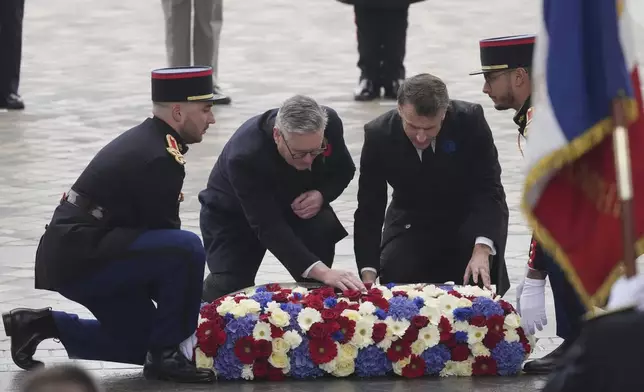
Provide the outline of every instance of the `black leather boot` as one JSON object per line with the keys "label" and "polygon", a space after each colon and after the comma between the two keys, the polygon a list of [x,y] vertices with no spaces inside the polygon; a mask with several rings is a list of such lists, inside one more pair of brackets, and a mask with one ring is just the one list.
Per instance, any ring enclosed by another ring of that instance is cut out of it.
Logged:
{"label": "black leather boot", "polygon": [[385,84],[384,85],[384,98],[396,100],[397,99],[398,91],[402,82],[402,80],[394,80]]}
{"label": "black leather boot", "polygon": [[25,108],[25,105],[21,97],[18,94],[12,93],[4,97],[0,97],[0,109],[21,110]]}
{"label": "black leather boot", "polygon": [[170,381],[184,383],[210,383],[214,382],[216,378],[213,370],[209,369],[199,369],[190,361],[176,348],[148,352],[144,366],[143,373],[146,379]]}
{"label": "black leather boot", "polygon": [[523,372],[530,374],[548,374],[554,370],[559,363],[559,361],[566,353],[574,341],[574,339],[566,339],[561,345],[551,352],[543,357],[526,363],[523,368]]}
{"label": "black leather boot", "polygon": [[43,340],[53,338],[60,338],[51,312],[51,308],[37,309],[32,309],[18,308],[2,314],[2,317],[6,335],[11,338],[11,353],[14,363],[21,368],[25,370],[31,370],[35,368],[43,366],[42,362],[34,360],[33,356],[38,346]]}
{"label": "black leather boot", "polygon": [[359,101],[370,101],[380,97],[380,90],[379,86],[376,86],[375,82],[369,79],[361,79],[354,93],[354,100]]}

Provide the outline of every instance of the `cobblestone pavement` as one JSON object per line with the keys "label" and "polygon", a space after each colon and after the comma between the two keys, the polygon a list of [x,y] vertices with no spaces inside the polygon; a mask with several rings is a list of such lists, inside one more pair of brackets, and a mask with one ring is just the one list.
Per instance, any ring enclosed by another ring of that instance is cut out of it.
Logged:
{"label": "cobblestone pavement", "polygon": [[[55,205],[96,151],[111,139],[149,115],[149,69],[165,65],[163,22],[160,3],[151,1],[31,0],[26,5],[21,92],[28,108],[23,112],[0,112],[0,142],[5,153],[0,156],[0,179],[4,196],[0,199],[0,312],[19,306],[53,308],[89,315],[87,310],[53,293],[33,290],[33,263],[35,248]],[[344,121],[346,140],[357,165],[362,143],[362,124],[394,106],[391,102],[355,103],[351,93],[357,79],[355,30],[352,9],[333,0],[271,1],[249,0],[236,2],[226,2],[220,59],[221,86],[234,98],[231,106],[214,108],[217,122],[200,145],[193,146],[189,154],[182,212],[184,227],[199,234],[197,193],[205,186],[207,176],[227,138],[246,118],[278,105],[290,95],[303,92],[336,109]],[[530,233],[518,208],[523,177],[512,112],[496,112],[481,91],[483,78],[467,76],[478,64],[478,38],[493,36],[535,32],[538,4],[505,0],[471,1],[467,0],[431,1],[414,5],[410,11],[406,65],[409,76],[421,72],[435,73],[446,80],[452,97],[482,103],[493,132],[503,168],[503,180],[511,210],[507,257],[513,287],[506,297],[514,302],[514,288],[523,271]],[[458,390],[537,390],[540,379],[524,377],[501,381],[439,380],[427,384],[396,381],[361,384],[344,382],[290,383],[285,389],[348,390],[371,388],[398,390],[427,388]],[[141,381],[140,369],[127,365],[93,362],[83,362],[113,390],[178,390],[179,386],[151,385]],[[13,390],[23,376],[11,361],[8,340],[0,330],[0,390]],[[358,176],[333,206],[351,234]],[[290,280],[285,270],[270,254],[261,268],[256,283]],[[555,347],[553,301],[548,291],[549,324],[540,334],[536,357]],[[47,341],[36,354],[48,363],[68,362],[61,344]],[[356,270],[352,255],[352,236],[338,244],[336,266]],[[275,388],[267,383],[240,386],[245,391]],[[234,383],[216,388],[237,388]]]}

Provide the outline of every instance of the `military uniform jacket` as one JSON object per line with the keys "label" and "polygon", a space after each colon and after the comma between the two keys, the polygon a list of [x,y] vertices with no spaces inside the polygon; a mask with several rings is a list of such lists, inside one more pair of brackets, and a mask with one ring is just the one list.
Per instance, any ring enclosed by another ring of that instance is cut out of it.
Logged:
{"label": "military uniform jacket", "polygon": [[[427,241],[453,241],[457,238],[461,244],[474,244],[477,237],[487,237],[493,241],[496,249],[491,277],[499,292],[503,293],[510,287],[504,258],[509,214],[501,178],[501,170],[492,134],[480,105],[452,99],[435,143],[435,152],[429,147],[425,150],[421,162],[417,151],[404,132],[401,118],[395,108],[365,125],[365,139],[361,155],[358,200],[354,224],[354,242],[357,265],[360,270],[366,267],[379,269],[380,253],[386,244],[407,229],[419,230],[426,233]],[[387,183],[393,188],[392,201],[384,214],[387,202]]]}
{"label": "military uniform jacket", "polygon": [[[285,266],[292,276],[299,277],[312,264],[319,260],[296,234],[290,223],[296,217],[291,208],[291,204],[296,197],[309,190],[318,190],[323,195],[325,208],[343,192],[354,176],[355,166],[344,141],[342,121],[333,109],[327,108],[328,122],[324,134],[328,144],[327,152],[316,157],[310,170],[298,171],[287,163],[279,153],[272,135],[278,109],[273,109],[247,120],[234,134],[224,147],[210,175],[207,186],[198,196],[202,206],[201,227],[208,225],[208,217],[217,217],[216,225],[222,228],[222,236],[231,238],[216,238],[217,243],[228,243],[242,234],[250,232]],[[337,242],[348,234],[334,213],[333,222],[321,231],[325,241]],[[210,254],[218,263],[225,264],[228,255],[223,249],[220,253]]]}
{"label": "military uniform jacket", "polygon": [[62,199],[40,241],[36,256],[36,288],[54,290],[98,269],[111,259],[128,257],[128,246],[144,231],[156,229],[179,229],[181,225],[179,214],[179,201],[185,175],[183,154],[188,150],[177,132],[163,121],[154,117],[123,133],[101,149],[91,161],[71,188],[94,206],[103,208],[103,216],[99,219],[88,212],[90,207],[81,208]]}

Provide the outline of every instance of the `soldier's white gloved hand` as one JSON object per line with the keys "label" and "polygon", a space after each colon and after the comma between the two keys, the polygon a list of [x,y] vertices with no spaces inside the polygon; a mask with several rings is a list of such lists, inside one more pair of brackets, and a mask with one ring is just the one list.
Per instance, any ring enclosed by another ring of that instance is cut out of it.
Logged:
{"label": "soldier's white gloved hand", "polygon": [[197,345],[197,341],[196,332],[189,337],[181,343],[179,347],[180,351],[188,360],[193,361],[194,357],[194,351]]}
{"label": "soldier's white gloved hand", "polygon": [[516,305],[515,307],[518,314],[521,315],[521,296],[523,292],[525,281],[525,277],[523,277],[516,289]]}
{"label": "soldier's white gloved hand", "polygon": [[644,310],[644,275],[637,275],[631,278],[623,277],[616,281],[612,287],[609,300],[607,305],[607,309],[612,310],[625,307],[635,306],[640,310]]}
{"label": "soldier's white gloved hand", "polygon": [[535,332],[535,328],[540,331],[547,322],[547,318],[545,310],[545,279],[533,279],[525,277],[520,299],[521,309],[521,325],[527,335],[533,335]]}

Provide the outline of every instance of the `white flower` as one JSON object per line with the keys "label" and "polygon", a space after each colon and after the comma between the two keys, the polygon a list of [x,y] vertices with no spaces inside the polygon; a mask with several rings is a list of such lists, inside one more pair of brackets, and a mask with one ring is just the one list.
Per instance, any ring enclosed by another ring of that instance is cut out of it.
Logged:
{"label": "white flower", "polygon": [[458,362],[449,360],[451,361],[446,361],[444,368],[440,371],[439,375],[442,377],[453,376],[457,375],[457,370],[458,372],[457,366]]}
{"label": "white flower", "polygon": [[282,338],[289,344],[292,349],[296,348],[300,345],[302,341],[302,337],[297,332],[293,331],[286,331],[283,336]]}
{"label": "white flower", "polygon": [[423,316],[427,317],[432,324],[436,325],[440,322],[441,314],[441,310],[439,307],[439,303],[437,299],[433,298],[425,299],[425,303],[423,307],[419,310],[419,314]]}
{"label": "white flower", "polygon": [[472,353],[474,357],[483,356],[490,356],[491,354],[489,349],[482,343],[476,343],[470,346],[470,348]]}
{"label": "white flower", "polygon": [[269,358],[268,361],[273,367],[282,369],[286,368],[289,364],[289,360],[288,356],[284,353],[282,353],[272,352],[272,353]]}
{"label": "white flower", "polygon": [[195,359],[196,367],[200,369],[213,369],[214,367],[214,358],[212,357],[207,356],[198,346],[195,351]]}
{"label": "white flower", "polygon": [[282,354],[286,354],[289,350],[291,346],[290,345],[283,337],[281,338],[276,338],[272,340],[272,352],[275,353]]}
{"label": "white flower", "polygon": [[520,319],[518,315],[514,313],[512,313],[505,316],[504,325],[510,329],[515,329],[519,327],[520,327]]}
{"label": "white flower", "polygon": [[254,379],[254,375],[252,365],[244,365],[242,369],[241,376],[243,379],[248,380],[252,380]]}
{"label": "white flower", "polygon": [[472,301],[466,298],[459,298],[457,302],[457,307],[460,308],[471,308],[472,306]]}
{"label": "white flower", "polygon": [[495,295],[492,291],[475,286],[471,286],[459,286],[454,288],[456,291],[465,296],[480,297],[492,298]]}
{"label": "white flower", "polygon": [[350,320],[357,322],[361,317],[359,312],[351,309],[346,309],[342,311],[341,316],[343,316],[349,319]]}
{"label": "white flower", "polygon": [[253,330],[253,338],[256,340],[266,340],[270,341],[272,340],[271,333],[271,328],[269,323],[258,321],[255,326]]}
{"label": "white flower", "polygon": [[407,357],[391,364],[395,373],[399,375],[402,375],[403,368],[408,365],[411,361],[411,357]]}
{"label": "white flower", "polygon": [[371,302],[369,301],[368,301],[361,303],[358,310],[359,314],[363,316],[368,315],[372,315],[375,313],[376,309],[375,305]]}
{"label": "white flower", "polygon": [[441,289],[436,286],[432,284],[431,285],[425,286],[422,291],[426,297],[435,298],[436,298],[443,295],[447,293],[445,290]]}
{"label": "white flower", "polygon": [[418,339],[411,344],[411,349],[413,354],[419,356],[428,348],[427,346],[427,342],[423,339],[419,337]]}
{"label": "white flower", "polygon": [[463,361],[457,361],[456,364],[455,368],[455,372],[454,372],[456,376],[472,376],[472,366],[474,362],[474,359],[471,355],[467,360]]}
{"label": "white flower", "polygon": [[304,296],[307,294],[308,294],[308,289],[303,287],[298,286],[292,290],[292,293],[298,293]]}
{"label": "white flower", "polygon": [[328,373],[332,373],[331,374],[335,371],[337,363],[337,355],[334,359],[326,363],[321,363],[323,364],[318,365],[321,369]]}
{"label": "white flower", "polygon": [[336,361],[333,371],[330,373],[334,376],[339,377],[346,377],[354,373],[355,369],[355,361],[352,359],[344,360],[346,359],[340,359]]}
{"label": "white flower", "polygon": [[350,360],[352,361],[357,357],[358,353],[358,348],[355,346],[351,344],[340,344],[338,350],[337,359],[340,361],[345,361]]}
{"label": "white flower", "polygon": [[504,339],[508,342],[518,342],[520,341],[520,337],[516,329],[509,329],[505,331]]}
{"label": "white flower", "polygon": [[458,298],[451,295],[444,295],[439,298],[439,305],[440,309],[445,316],[452,315],[453,310],[458,307]]}
{"label": "white flower", "polygon": [[222,301],[220,305],[216,309],[218,314],[222,316],[224,316],[228,313],[236,306],[236,302],[230,297],[228,297]]}
{"label": "white flower", "polygon": [[271,312],[277,309],[280,309],[281,311],[280,305],[278,302],[274,301],[271,301],[267,303],[266,308],[266,312]]}
{"label": "white flower", "polygon": [[365,348],[374,343],[372,338],[374,323],[368,320],[361,319],[356,322],[355,332],[350,342],[358,348]]}
{"label": "white flower", "polygon": [[418,338],[424,341],[427,348],[430,348],[435,346],[439,343],[440,339],[440,333],[437,326],[433,325],[434,324],[430,324],[425,327],[419,330],[419,336]]}
{"label": "white flower", "polygon": [[385,336],[382,341],[377,344],[378,347],[384,350],[388,350],[390,347],[393,341],[394,336],[392,330],[388,325],[387,327],[385,335]]}
{"label": "white flower", "polygon": [[473,326],[474,325],[470,326],[467,332],[468,338],[468,344],[473,345],[473,344],[482,342],[486,335],[488,331],[488,327],[481,327]]}
{"label": "white flower", "polygon": [[290,323],[290,315],[286,312],[282,310],[279,308],[272,310],[270,315],[269,317],[269,321],[274,325],[278,327],[283,328],[289,325]]}
{"label": "white flower", "polygon": [[452,327],[454,331],[458,331],[467,332],[470,328],[470,324],[464,321],[455,321],[452,325]]}
{"label": "white flower", "polygon": [[322,321],[321,313],[317,310],[312,308],[303,308],[300,312],[297,318],[298,323],[300,327],[303,331],[308,331],[314,323]]}
{"label": "white flower", "polygon": [[390,315],[384,321],[387,325],[389,330],[390,327],[394,336],[402,337],[410,326],[410,321],[405,319],[397,320],[393,319]]}
{"label": "white flower", "polygon": [[387,300],[389,300],[394,297],[393,296],[392,292],[386,287],[384,286],[378,287],[382,292],[383,298]]}
{"label": "white flower", "polygon": [[239,306],[240,306],[245,310],[246,314],[250,313],[254,314],[258,314],[260,312],[261,308],[260,304],[256,301],[251,299],[244,299],[239,302]]}

